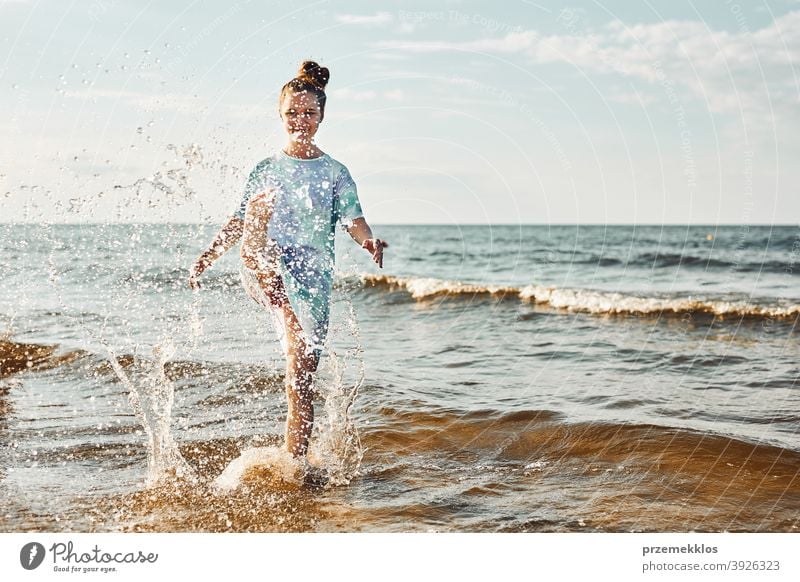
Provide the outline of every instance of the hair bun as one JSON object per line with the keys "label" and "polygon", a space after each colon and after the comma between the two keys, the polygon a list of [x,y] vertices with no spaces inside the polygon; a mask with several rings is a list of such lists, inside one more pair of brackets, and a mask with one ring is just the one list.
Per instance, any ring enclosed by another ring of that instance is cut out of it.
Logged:
{"label": "hair bun", "polygon": [[324,90],[330,78],[330,73],[328,68],[320,66],[319,64],[313,61],[304,61],[300,66],[298,71],[297,78],[308,82],[314,85],[320,89]]}

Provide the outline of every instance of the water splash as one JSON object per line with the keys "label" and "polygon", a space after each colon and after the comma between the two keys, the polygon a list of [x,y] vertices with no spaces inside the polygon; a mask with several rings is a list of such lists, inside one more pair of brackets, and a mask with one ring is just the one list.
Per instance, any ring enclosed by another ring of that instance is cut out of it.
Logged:
{"label": "water splash", "polygon": [[[144,202],[150,208],[156,208],[164,203],[171,204],[177,204],[195,201],[196,193],[191,185],[190,176],[194,169],[207,169],[208,165],[204,161],[204,153],[198,144],[191,144],[180,148],[173,144],[167,144],[166,150],[172,152],[175,157],[172,163],[178,162],[178,166],[168,167],[162,171],[157,171],[148,176],[139,178],[130,184],[114,184],[113,189],[133,192],[134,197],[125,203],[129,206],[133,201]],[[148,198],[147,193],[156,193],[156,198]]]}
{"label": "water splash", "polygon": [[195,293],[193,295],[188,317],[189,321],[190,341],[191,341],[190,350],[193,351],[197,350],[204,333],[203,319],[200,315],[201,301],[199,294]]}
{"label": "water splash", "polygon": [[262,483],[266,482],[274,486],[296,488],[303,484],[306,470],[305,464],[300,460],[292,456],[286,448],[272,447],[255,447],[243,450],[238,458],[234,459],[218,477],[212,482],[212,489],[215,493],[220,494],[231,492],[250,480]]}
{"label": "water splash", "polygon": [[154,346],[152,351],[153,361],[137,359],[142,371],[135,380],[124,370],[110,347],[106,344],[109,355],[109,361],[115,373],[129,391],[129,402],[136,416],[141,423],[147,438],[147,464],[146,487],[152,487],[175,478],[197,482],[197,477],[180,452],[172,436],[171,429],[171,415],[174,402],[174,385],[166,378],[165,363],[175,354],[175,348],[170,337]]}
{"label": "water splash", "polygon": [[296,488],[304,484],[329,487],[347,485],[358,473],[363,456],[363,449],[357,428],[351,416],[351,410],[365,377],[365,370],[354,309],[348,299],[341,302],[347,309],[339,327],[332,327],[329,338],[338,335],[350,340],[351,345],[340,348],[339,352],[329,347],[314,381],[314,389],[325,401],[316,416],[307,458],[297,460],[284,447],[252,447],[243,450],[212,483],[213,490],[219,494],[229,493],[243,486],[258,484],[274,489]]}
{"label": "water splash", "polygon": [[[326,472],[325,480],[329,486],[346,485],[357,475],[363,458],[363,449],[357,428],[351,416],[351,411],[365,377],[365,366],[362,355],[362,349],[354,310],[349,298],[344,298],[341,302],[347,310],[341,328],[335,327],[331,329],[333,338],[344,333],[354,344],[344,349],[343,356],[330,347],[328,356],[323,360],[321,368],[315,380],[315,387],[319,394],[324,397],[323,413],[315,424],[315,434],[310,444],[309,462]],[[350,378],[352,364],[356,364],[355,378]]]}

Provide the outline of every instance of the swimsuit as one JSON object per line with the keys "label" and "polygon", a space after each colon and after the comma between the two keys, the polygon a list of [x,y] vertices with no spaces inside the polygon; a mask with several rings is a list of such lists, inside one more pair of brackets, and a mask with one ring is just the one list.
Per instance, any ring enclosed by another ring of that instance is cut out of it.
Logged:
{"label": "swimsuit", "polygon": [[[253,195],[274,187],[276,193],[272,215],[266,236],[277,244],[281,258],[278,267],[291,308],[300,324],[307,348],[319,358],[324,340],[327,335],[335,258],[334,249],[336,223],[348,228],[355,219],[363,216],[355,184],[346,167],[326,154],[314,159],[297,159],[280,151],[257,165],[248,178],[243,197],[235,216],[244,220],[247,203]],[[242,278],[245,289],[252,298],[272,312],[284,352],[287,353],[286,332],[282,309],[271,305],[257,281],[253,271],[243,267]]]}

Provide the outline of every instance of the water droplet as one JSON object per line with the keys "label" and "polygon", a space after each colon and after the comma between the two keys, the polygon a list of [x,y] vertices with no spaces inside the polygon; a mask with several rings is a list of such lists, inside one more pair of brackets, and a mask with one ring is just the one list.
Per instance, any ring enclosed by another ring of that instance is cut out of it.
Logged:
{"label": "water droplet", "polygon": [[137,127],[136,131],[138,134],[142,134],[144,130],[143,127]]}

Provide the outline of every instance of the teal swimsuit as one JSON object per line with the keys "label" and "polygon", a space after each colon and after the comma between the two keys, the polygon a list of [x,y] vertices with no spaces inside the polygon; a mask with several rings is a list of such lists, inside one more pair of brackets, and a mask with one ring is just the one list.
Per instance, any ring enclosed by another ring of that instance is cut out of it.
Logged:
{"label": "teal swimsuit", "polygon": [[[349,227],[355,219],[363,216],[355,184],[346,167],[326,154],[310,160],[294,158],[280,151],[257,165],[248,178],[243,197],[235,216],[244,219],[247,203],[252,196],[271,188],[276,188],[274,209],[268,228],[268,237],[277,243],[281,257],[279,268],[291,307],[303,330],[307,347],[319,357],[328,329],[335,256],[334,249],[336,223]],[[272,308],[249,270],[243,269],[243,283],[250,296],[260,304]],[[282,318],[272,309],[280,326],[282,348],[287,349]]]}

